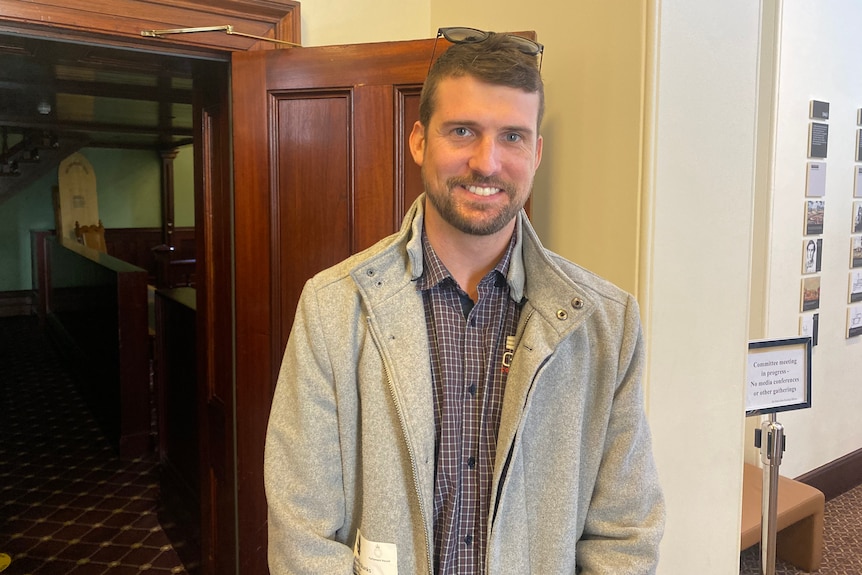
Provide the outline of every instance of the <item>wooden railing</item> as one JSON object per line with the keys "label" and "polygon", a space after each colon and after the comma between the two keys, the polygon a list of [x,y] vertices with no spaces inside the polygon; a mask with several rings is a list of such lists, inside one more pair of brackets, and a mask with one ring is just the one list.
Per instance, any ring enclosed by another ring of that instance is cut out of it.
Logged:
{"label": "wooden railing", "polygon": [[60,244],[55,237],[47,237],[45,241],[46,263],[43,279],[45,317],[48,330],[63,353],[71,360],[79,387],[94,416],[121,457],[138,457],[151,449],[151,425],[152,411],[149,389],[149,350],[147,272],[140,268],[70,241]]}

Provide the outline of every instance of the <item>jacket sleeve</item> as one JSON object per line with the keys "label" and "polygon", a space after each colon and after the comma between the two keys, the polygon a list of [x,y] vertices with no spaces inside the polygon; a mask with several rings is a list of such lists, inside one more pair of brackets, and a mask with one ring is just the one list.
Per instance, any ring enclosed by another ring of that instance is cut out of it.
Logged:
{"label": "jacket sleeve", "polygon": [[268,510],[268,560],[271,575],[318,575],[322,573],[337,575],[353,574],[353,552],[346,542],[345,497],[338,414],[336,406],[335,377],[328,353],[316,295],[310,282],[304,288],[284,356],[271,408],[265,447],[264,476]]}
{"label": "jacket sleeve", "polygon": [[618,366],[618,376],[609,418],[604,450],[582,536],[576,545],[580,575],[647,575],[656,573],[659,544],[663,533],[665,514],[664,503],[653,458],[650,432],[644,409],[644,398],[641,378],[643,363],[643,345],[637,303],[629,296]]}

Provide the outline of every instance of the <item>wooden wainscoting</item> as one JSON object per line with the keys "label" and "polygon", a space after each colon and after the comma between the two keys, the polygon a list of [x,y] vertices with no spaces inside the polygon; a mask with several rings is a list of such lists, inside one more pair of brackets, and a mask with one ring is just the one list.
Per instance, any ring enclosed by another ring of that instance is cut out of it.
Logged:
{"label": "wooden wainscoting", "polygon": [[[154,249],[163,245],[161,228],[107,228],[105,232],[107,248],[107,253],[116,258],[146,270],[148,275],[148,284],[157,285],[159,273],[159,263]],[[193,286],[195,282],[195,269],[196,247],[194,227],[175,228],[173,235],[174,250],[169,258],[177,265],[170,265],[170,279],[166,282],[172,286]]]}

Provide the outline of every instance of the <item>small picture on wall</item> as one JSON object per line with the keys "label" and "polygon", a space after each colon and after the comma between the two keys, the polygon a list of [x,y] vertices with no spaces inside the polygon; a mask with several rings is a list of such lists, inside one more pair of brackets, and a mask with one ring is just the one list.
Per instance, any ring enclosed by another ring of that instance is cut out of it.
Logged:
{"label": "small picture on wall", "polygon": [[851,239],[851,268],[857,268],[862,267],[862,236],[852,236]]}
{"label": "small picture on wall", "polygon": [[802,279],[802,294],[801,311],[804,312],[819,309],[820,297],[820,276],[815,276],[813,277],[807,277]]}
{"label": "small picture on wall", "polygon": [[862,166],[856,165],[854,168],[855,177],[854,180],[854,197],[862,197]]}
{"label": "small picture on wall", "polygon": [[802,274],[821,272],[822,250],[822,238],[816,239],[808,239],[803,241],[803,253]]}
{"label": "small picture on wall", "polygon": [[819,325],[819,314],[815,313],[816,314],[808,314],[800,316],[800,323],[799,332],[802,337],[810,337],[812,341],[812,347],[817,345]]}
{"label": "small picture on wall", "polygon": [[862,233],[862,201],[853,201],[853,212],[852,229],[852,233]]}
{"label": "small picture on wall", "polygon": [[808,162],[807,170],[806,189],[806,196],[811,197],[821,197],[825,196],[826,190],[826,162]]}
{"label": "small picture on wall", "polygon": [[849,306],[847,310],[847,338],[855,337],[862,335],[862,305]]}
{"label": "small picture on wall", "polygon": [[854,270],[849,273],[849,303],[853,303],[862,302],[862,270]]}
{"label": "small picture on wall", "polygon": [[823,233],[824,213],[825,202],[822,200],[815,200],[811,201],[807,201],[806,217],[805,224],[805,235],[818,235]]}

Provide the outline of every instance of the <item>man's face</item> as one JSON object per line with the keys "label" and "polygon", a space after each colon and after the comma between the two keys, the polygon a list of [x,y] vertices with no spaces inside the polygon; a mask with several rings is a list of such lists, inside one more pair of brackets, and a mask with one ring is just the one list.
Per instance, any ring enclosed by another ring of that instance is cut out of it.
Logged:
{"label": "man's face", "polygon": [[539,95],[517,89],[484,83],[469,76],[444,78],[438,85],[435,96],[435,105],[427,130],[417,121],[410,137],[411,153],[421,170],[429,204],[427,218],[439,217],[450,226],[464,233],[474,235],[492,235],[510,226],[530,195],[535,172],[541,160],[542,139],[537,133]]}

